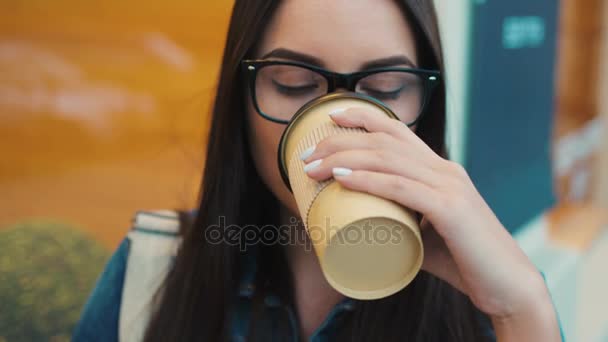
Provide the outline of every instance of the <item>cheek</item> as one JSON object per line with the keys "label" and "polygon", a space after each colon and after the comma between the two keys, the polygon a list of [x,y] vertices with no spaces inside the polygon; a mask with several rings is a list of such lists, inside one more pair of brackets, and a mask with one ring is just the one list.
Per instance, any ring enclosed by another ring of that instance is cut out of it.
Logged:
{"label": "cheek", "polygon": [[284,184],[281,177],[277,163],[277,154],[279,142],[286,125],[278,124],[266,120],[256,113],[252,105],[248,107],[248,120],[250,124],[249,130],[249,135],[250,151],[255,164],[256,169],[262,180],[284,207],[295,216],[298,212],[294,197]]}

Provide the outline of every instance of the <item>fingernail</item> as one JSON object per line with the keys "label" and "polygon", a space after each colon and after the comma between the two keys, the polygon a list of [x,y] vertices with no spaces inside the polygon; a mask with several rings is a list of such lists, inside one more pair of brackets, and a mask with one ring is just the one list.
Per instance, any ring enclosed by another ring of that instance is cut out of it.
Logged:
{"label": "fingernail", "polygon": [[329,116],[332,116],[340,114],[346,111],[346,109],[344,108],[339,108],[335,109],[330,112],[329,111]]}
{"label": "fingernail", "polygon": [[304,160],[311,156],[315,150],[316,146],[317,145],[314,145],[309,147],[301,153],[300,158],[302,160]]}
{"label": "fingernail", "polygon": [[321,164],[322,160],[321,158],[310,163],[305,165],[304,168],[304,172],[308,172],[316,168]]}
{"label": "fingernail", "polygon": [[340,167],[336,167],[332,169],[332,172],[334,176],[347,176],[351,174],[352,173],[352,169],[344,168]]}

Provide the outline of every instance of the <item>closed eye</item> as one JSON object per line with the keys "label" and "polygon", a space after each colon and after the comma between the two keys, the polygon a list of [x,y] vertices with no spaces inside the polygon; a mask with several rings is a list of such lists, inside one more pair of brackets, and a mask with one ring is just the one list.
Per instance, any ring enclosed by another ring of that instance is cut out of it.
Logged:
{"label": "closed eye", "polygon": [[405,84],[400,87],[394,90],[384,91],[365,87],[361,88],[361,91],[367,94],[380,100],[394,100],[398,98],[399,98],[401,92],[405,89],[406,85]]}
{"label": "closed eye", "polygon": [[319,85],[315,83],[308,84],[296,85],[295,86],[282,84],[277,81],[273,79],[272,82],[277,91],[282,94],[294,96],[307,94],[319,88]]}

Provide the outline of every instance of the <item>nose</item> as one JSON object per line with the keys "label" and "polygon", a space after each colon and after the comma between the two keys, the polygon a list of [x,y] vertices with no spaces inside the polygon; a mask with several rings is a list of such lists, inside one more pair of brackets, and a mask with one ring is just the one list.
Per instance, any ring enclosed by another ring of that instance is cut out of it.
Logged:
{"label": "nose", "polygon": [[339,78],[334,80],[328,90],[330,91],[327,91],[331,93],[334,92],[354,92],[355,90],[355,83],[348,79],[344,78]]}
{"label": "nose", "polygon": [[333,89],[335,90],[331,92],[333,93],[343,93],[351,91],[345,87],[340,87],[335,89]]}

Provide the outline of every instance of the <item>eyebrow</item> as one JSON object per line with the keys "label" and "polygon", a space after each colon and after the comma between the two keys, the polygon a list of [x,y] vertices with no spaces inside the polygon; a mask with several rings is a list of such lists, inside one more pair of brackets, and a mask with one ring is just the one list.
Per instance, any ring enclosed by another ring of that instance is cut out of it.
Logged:
{"label": "eyebrow", "polygon": [[324,63],[318,58],[311,55],[306,54],[283,48],[277,48],[262,56],[262,59],[265,59],[273,57],[275,58],[288,59],[294,61],[305,63],[320,67],[324,67]]}
{"label": "eyebrow", "polygon": [[415,64],[405,55],[396,55],[388,57],[369,61],[363,64],[360,69],[365,70],[378,68],[395,66],[402,65],[406,65],[412,68],[416,68]]}
{"label": "eyebrow", "polygon": [[[324,64],[322,60],[314,56],[299,52],[283,48],[277,48],[262,56],[262,59],[272,58],[271,57],[291,60],[320,67],[324,67]],[[395,55],[387,57],[368,61],[361,65],[360,70],[367,70],[377,68],[405,65],[409,67],[416,68],[415,64],[405,55]]]}

